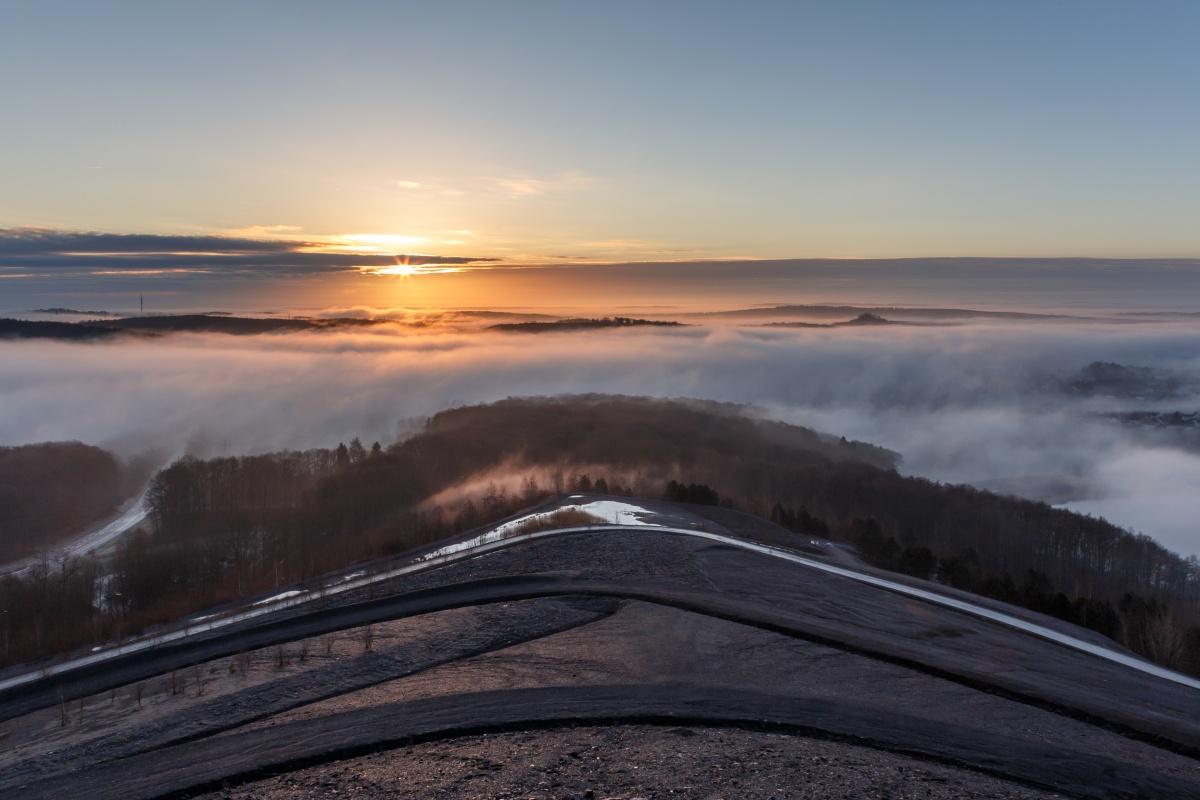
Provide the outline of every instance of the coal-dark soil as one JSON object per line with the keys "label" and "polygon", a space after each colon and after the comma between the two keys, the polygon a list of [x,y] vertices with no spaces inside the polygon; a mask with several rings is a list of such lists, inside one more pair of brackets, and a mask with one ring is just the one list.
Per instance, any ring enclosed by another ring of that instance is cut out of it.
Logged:
{"label": "coal-dark soil", "polygon": [[[5,798],[229,796],[500,797],[1200,797],[1200,694],[1196,690],[955,610],[769,556],[648,529],[602,530],[523,544],[376,585],[368,594],[333,595],[205,638],[193,646],[142,655],[88,674],[86,697],[68,681],[57,684],[63,700],[30,704],[39,686],[0,699],[0,791]],[[827,559],[846,565],[848,554],[830,550]]]}
{"label": "coal-dark soil", "polygon": [[335,790],[351,797],[390,798],[567,798],[574,800],[609,798],[680,798],[684,800],[715,800],[722,798],[775,798],[779,800],[841,798],[880,800],[987,798],[1007,800],[1040,800],[1065,796],[962,769],[854,745],[790,735],[733,729],[622,725],[483,735],[413,746],[316,767],[205,795],[206,800],[324,800]]}

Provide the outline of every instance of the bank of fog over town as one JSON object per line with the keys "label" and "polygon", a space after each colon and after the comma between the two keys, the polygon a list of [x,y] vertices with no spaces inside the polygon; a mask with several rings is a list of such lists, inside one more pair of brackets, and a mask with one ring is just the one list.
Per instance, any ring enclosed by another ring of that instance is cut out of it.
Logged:
{"label": "bank of fog over town", "polygon": [[[0,375],[0,442],[7,446],[72,439],[110,449],[123,458],[164,465],[185,453],[205,457],[324,447],[355,439],[387,446],[415,433],[428,416],[448,408],[514,397],[591,393],[712,400],[750,405],[758,415],[881,446],[900,454],[900,473],[1035,499],[1102,518],[1149,536],[1184,556],[1200,552],[1200,497],[1193,490],[1200,482],[1200,334],[1191,315],[1080,313],[1005,316],[926,314],[894,309],[675,314],[672,325],[537,326],[561,317],[520,313],[432,312],[356,308],[307,313],[314,319],[373,318],[380,323],[244,336],[205,332],[118,336],[87,342],[29,339],[4,341],[5,368]],[[533,328],[505,325],[533,320]]]}

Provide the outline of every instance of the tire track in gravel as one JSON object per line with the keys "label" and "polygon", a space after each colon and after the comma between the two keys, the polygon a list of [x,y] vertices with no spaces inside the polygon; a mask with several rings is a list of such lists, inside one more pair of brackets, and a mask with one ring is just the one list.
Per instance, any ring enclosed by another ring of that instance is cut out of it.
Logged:
{"label": "tire track in gravel", "polygon": [[24,783],[42,780],[82,764],[94,765],[210,737],[291,710],[457,661],[559,633],[609,617],[620,607],[620,601],[608,598],[581,598],[563,597],[516,602],[502,609],[494,605],[474,607],[470,618],[442,636],[428,637],[325,666],[316,671],[280,678],[196,705],[127,734],[106,737],[54,752],[52,756],[39,756],[0,770],[0,790],[7,790]]}

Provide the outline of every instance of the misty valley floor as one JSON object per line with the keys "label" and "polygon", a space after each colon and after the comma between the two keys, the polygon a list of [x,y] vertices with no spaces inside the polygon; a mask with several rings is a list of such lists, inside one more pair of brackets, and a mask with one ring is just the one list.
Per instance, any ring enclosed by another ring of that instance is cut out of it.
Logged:
{"label": "misty valley floor", "polygon": [[[326,597],[324,610],[280,612],[286,641],[263,642],[264,624],[226,632],[166,670],[132,663],[108,676],[110,687],[15,714],[20,699],[0,698],[0,792],[6,797],[325,797],[333,794],[368,797],[1177,797],[1200,796],[1200,693],[977,618],[844,579],[691,538],[648,530],[596,532],[524,544],[398,580],[372,596]],[[751,522],[742,534],[779,535],[767,523]]]}

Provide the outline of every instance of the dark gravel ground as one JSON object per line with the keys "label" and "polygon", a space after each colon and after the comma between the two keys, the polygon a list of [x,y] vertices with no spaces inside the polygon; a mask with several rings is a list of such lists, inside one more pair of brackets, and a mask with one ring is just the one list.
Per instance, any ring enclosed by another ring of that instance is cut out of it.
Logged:
{"label": "dark gravel ground", "polygon": [[334,641],[312,640],[199,665],[144,688],[140,700],[133,700],[134,687],[121,687],[119,708],[116,694],[90,697],[65,709],[70,721],[64,727],[59,708],[0,725],[0,792],[75,770],[79,764],[104,763],[237,729],[350,695],[376,685],[594,621],[615,612],[617,602],[600,598],[555,598],[500,605],[479,606],[404,620],[389,627],[371,626],[371,650],[364,645],[366,629],[356,629]]}
{"label": "dark gravel ground", "polygon": [[981,728],[990,736],[1023,738],[1100,756],[1200,784],[1200,762],[1069,717],[892,664],[727,621],[645,603],[627,602],[615,613],[582,626],[438,666],[391,681],[309,705],[252,724],[261,727],[389,703],[481,691],[539,687],[608,686],[648,681],[666,686],[699,686],[769,693],[780,698],[805,698],[863,707],[936,724]]}
{"label": "dark gravel ground", "polygon": [[425,744],[306,769],[205,796],[206,800],[311,800],[336,796],[371,798],[508,798],[512,800],[674,798],[709,800],[732,798],[907,800],[956,800],[960,798],[1001,798],[1015,800],[1048,800],[1059,795],[966,770],[856,746],[802,737],[731,729],[630,726],[610,726],[472,736],[449,741]]}

